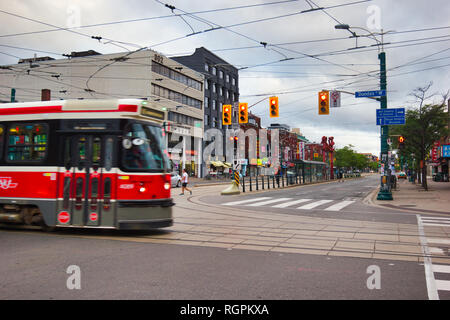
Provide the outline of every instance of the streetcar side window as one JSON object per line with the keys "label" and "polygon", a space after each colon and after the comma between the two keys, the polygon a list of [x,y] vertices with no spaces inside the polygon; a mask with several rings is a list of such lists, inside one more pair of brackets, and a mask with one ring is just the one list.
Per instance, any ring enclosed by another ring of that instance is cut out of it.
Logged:
{"label": "streetcar side window", "polygon": [[48,126],[41,124],[25,124],[21,125],[14,125],[9,127],[8,134],[7,161],[15,162],[38,161],[43,161],[47,153],[48,135]]}

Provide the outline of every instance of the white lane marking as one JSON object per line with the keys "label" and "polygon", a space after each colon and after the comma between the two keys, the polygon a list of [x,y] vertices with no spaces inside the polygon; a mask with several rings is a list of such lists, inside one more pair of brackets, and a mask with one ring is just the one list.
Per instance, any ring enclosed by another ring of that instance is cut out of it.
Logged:
{"label": "white lane marking", "polygon": [[326,211],[338,211],[351,204],[355,202],[356,201],[342,201],[329,207],[324,210]]}
{"label": "white lane marking", "polygon": [[450,218],[440,217],[424,217],[423,216],[422,221],[431,220],[445,220],[450,221]]}
{"label": "white lane marking", "polygon": [[297,200],[291,201],[276,205],[275,205],[271,207],[278,208],[283,208],[300,203],[301,203],[313,200],[314,199],[301,199]]}
{"label": "white lane marking", "polygon": [[274,199],[261,202],[251,204],[248,206],[260,206],[273,203],[287,200],[291,200],[293,198],[277,198],[279,199]]}
{"label": "white lane marking", "polygon": [[437,290],[446,291],[450,291],[450,281],[448,280],[436,280],[436,284]]}
{"label": "white lane marking", "polygon": [[223,205],[236,205],[246,203],[257,201],[268,199],[271,199],[271,197],[260,197],[256,198],[250,199],[245,200],[237,201],[226,203]]}
{"label": "white lane marking", "polygon": [[421,216],[418,214],[415,216],[417,217],[418,231],[420,236],[421,248],[423,255],[426,280],[427,289],[429,300],[439,300],[439,296],[437,291],[436,282],[432,268],[432,263],[429,250],[427,246],[427,240],[424,231],[424,227],[421,220]]}
{"label": "white lane marking", "polygon": [[296,208],[298,209],[302,209],[309,210],[321,205],[334,201],[332,200],[321,200]]}
{"label": "white lane marking", "polygon": [[444,273],[450,273],[450,265],[434,265],[432,266],[433,272]]}
{"label": "white lane marking", "polygon": [[429,243],[438,244],[449,244],[450,246],[450,239],[440,238],[427,238],[427,240]]}

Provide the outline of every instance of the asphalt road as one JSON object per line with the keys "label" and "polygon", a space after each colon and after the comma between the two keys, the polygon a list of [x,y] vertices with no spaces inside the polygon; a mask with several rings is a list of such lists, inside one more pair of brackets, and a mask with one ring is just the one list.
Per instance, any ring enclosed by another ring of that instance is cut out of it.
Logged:
{"label": "asphalt road", "polygon": [[[423,266],[417,263],[306,255],[245,250],[231,250],[216,248],[140,243],[123,241],[87,239],[74,237],[70,232],[55,234],[46,234],[39,231],[0,231],[1,262],[0,269],[0,299],[190,299],[231,299],[235,300],[252,299],[427,299]],[[71,274],[65,273],[70,265],[79,266],[81,273],[81,289],[68,290],[66,283]],[[380,267],[380,289],[367,289],[367,279],[372,275],[367,273],[367,268],[373,265]]]}
{"label": "asphalt road", "polygon": [[[348,179],[341,183],[336,182],[316,184],[290,188],[265,190],[262,192],[249,192],[236,196],[206,196],[201,199],[206,203],[216,204],[218,203],[224,205],[236,201],[242,201],[265,197],[260,202],[286,198],[286,200],[255,207],[258,201],[239,204],[230,207],[237,207],[249,209],[269,210],[278,213],[316,217],[370,221],[382,222],[405,223],[416,223],[416,218],[414,214],[392,209],[371,206],[363,202],[366,197],[379,186],[379,175],[372,175],[364,178],[356,179]],[[299,210],[297,208],[303,205],[323,200],[326,202],[322,205],[311,209]],[[331,211],[323,210],[334,204],[338,204],[343,201],[351,203],[337,211]],[[296,201],[305,199],[309,200],[302,203],[294,204],[284,208],[277,207],[277,205],[281,205],[290,201]]]}
{"label": "asphalt road", "polygon": [[[329,183],[237,196],[217,196],[219,188],[196,188],[192,197],[174,195],[176,203],[174,226],[164,230],[145,232],[123,232],[100,230],[76,230],[66,229],[53,233],[45,233],[38,230],[0,229],[0,299],[126,299],[251,300],[334,299],[342,300],[377,299],[429,299],[424,262],[417,258],[417,243],[412,234],[417,232],[417,218],[415,214],[370,206],[362,201],[377,185],[378,177],[374,177],[351,180],[342,183]],[[404,226],[409,235],[403,239],[392,234],[386,234],[381,228],[392,225]],[[74,274],[66,272],[71,265],[80,271],[80,289],[68,289]],[[450,299],[449,291],[439,291],[440,299]],[[357,248],[364,243],[373,247],[363,252]],[[304,248],[315,248],[316,254],[306,254]],[[376,288],[368,288],[368,278],[374,280],[369,282]],[[449,274],[442,274],[440,279],[446,280]],[[241,204],[226,205],[239,200]],[[340,243],[351,246],[338,248]],[[377,271],[373,275],[368,269]],[[374,258],[382,256],[388,259]]]}

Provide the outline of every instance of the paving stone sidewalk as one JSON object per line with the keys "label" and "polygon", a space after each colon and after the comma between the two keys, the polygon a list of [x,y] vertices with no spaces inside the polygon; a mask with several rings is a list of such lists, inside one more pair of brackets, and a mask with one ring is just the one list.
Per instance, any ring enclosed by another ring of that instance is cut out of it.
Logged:
{"label": "paving stone sidewalk", "polygon": [[399,180],[397,184],[397,190],[393,190],[392,193],[394,200],[376,200],[377,194],[379,192],[374,192],[372,198],[372,202],[376,205],[388,207],[393,207],[405,209],[413,211],[429,213],[439,213],[450,214],[450,182],[436,182],[431,179],[427,179],[428,187],[428,191],[425,191],[419,183],[414,184],[406,180]]}

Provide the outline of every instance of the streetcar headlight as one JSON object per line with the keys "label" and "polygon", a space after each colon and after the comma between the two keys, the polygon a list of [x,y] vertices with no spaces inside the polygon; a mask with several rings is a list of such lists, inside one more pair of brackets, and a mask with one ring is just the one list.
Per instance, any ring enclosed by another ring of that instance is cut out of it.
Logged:
{"label": "streetcar headlight", "polygon": [[169,183],[165,183],[164,185],[164,189],[167,190],[171,189],[170,188],[170,184]]}
{"label": "streetcar headlight", "polygon": [[141,192],[145,192],[146,190],[146,188],[144,187],[140,187],[139,191]]}

